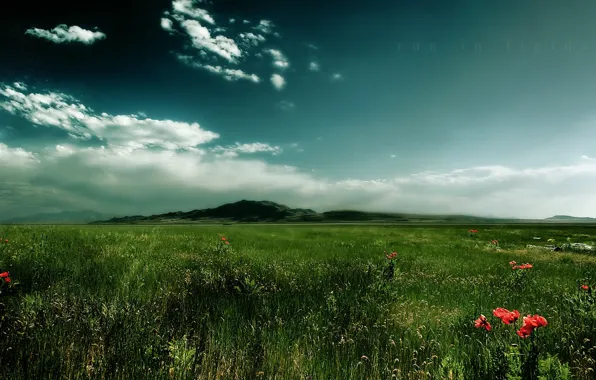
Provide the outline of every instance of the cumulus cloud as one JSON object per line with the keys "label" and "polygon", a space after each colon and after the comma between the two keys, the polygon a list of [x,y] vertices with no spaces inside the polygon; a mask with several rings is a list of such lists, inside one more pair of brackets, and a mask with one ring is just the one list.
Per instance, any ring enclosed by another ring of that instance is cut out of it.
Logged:
{"label": "cumulus cloud", "polygon": [[318,71],[320,70],[320,66],[318,62],[313,61],[309,63],[309,70],[312,71]]}
{"label": "cumulus cloud", "polygon": [[173,11],[178,14],[188,16],[192,18],[201,20],[213,25],[215,24],[213,17],[206,10],[194,6],[194,0],[173,0],[172,5]]}
{"label": "cumulus cloud", "polygon": [[251,47],[255,47],[262,43],[266,41],[265,37],[259,34],[255,34],[251,32],[247,32],[249,33],[240,33],[239,36],[241,42],[247,49]]}
{"label": "cumulus cloud", "polygon": [[[198,2],[194,0],[173,0],[171,4],[171,10],[165,11],[161,20],[161,27],[172,35],[185,37],[187,41],[182,50],[174,53],[180,61],[191,67],[208,71],[213,74],[218,75],[229,81],[246,80],[255,83],[260,83],[260,78],[255,74],[247,73],[243,67],[250,59],[262,57],[258,47],[267,41],[266,35],[278,35],[273,31],[274,25],[270,20],[261,20],[256,26],[246,27],[235,35],[231,35],[230,31],[234,31],[241,26],[235,28],[231,26],[227,27],[218,26],[215,18],[205,9],[200,6],[206,2]],[[284,69],[290,65],[286,56],[278,50],[269,49],[268,53],[273,57],[273,68]],[[227,24],[233,24],[237,20],[227,18]],[[248,20],[244,20],[243,24],[249,24]]]}
{"label": "cumulus cloud", "polygon": [[185,55],[178,55],[177,58],[181,61],[193,67],[200,68],[208,71],[214,74],[221,76],[225,79],[229,81],[246,80],[256,83],[260,83],[260,78],[255,74],[249,74],[239,69],[235,69],[225,68],[221,66],[206,65],[194,61],[192,57]]}
{"label": "cumulus cloud", "polygon": [[334,73],[333,75],[332,73],[331,80],[334,81],[340,81],[344,79],[342,74],[338,73]]}
{"label": "cumulus cloud", "polygon": [[230,38],[220,35],[212,37],[209,29],[201,25],[199,21],[195,20],[182,20],[181,25],[191,39],[193,46],[201,51],[213,53],[231,63],[235,63],[242,53],[235,41]]}
{"label": "cumulus cloud", "polygon": [[278,74],[273,74],[270,79],[273,85],[277,90],[281,90],[285,87],[286,83],[285,78]]}
{"label": "cumulus cloud", "polygon": [[[335,209],[442,214],[451,213],[506,217],[542,218],[557,214],[596,216],[596,201],[592,190],[596,185],[596,159],[583,155],[572,165],[516,168],[497,165],[462,168],[439,172],[404,173],[393,178],[332,180],[312,173],[311,168],[301,169],[292,165],[268,163],[261,154],[280,155],[282,147],[258,142],[209,147],[208,143],[219,137],[216,133],[205,130],[196,123],[152,119],[135,115],[114,115],[96,112],[73,97],[62,93],[25,91],[28,86],[21,84],[21,90],[14,85],[0,85],[0,109],[28,120],[35,125],[64,130],[63,141],[41,148],[0,144],[0,213],[7,217],[59,210],[93,209],[122,214],[152,213],[208,207],[240,199],[268,199],[295,207],[310,207],[320,211]],[[298,149],[298,144],[288,144],[289,149]],[[96,139],[103,141],[99,147]],[[69,140],[68,135],[78,138]]]}
{"label": "cumulus cloud", "polygon": [[11,179],[0,184],[0,210],[3,215],[31,214],[59,206],[63,209],[100,209],[107,212],[132,214],[162,212],[207,207],[241,199],[267,199],[296,207],[311,207],[319,211],[334,209],[356,209],[374,211],[427,213],[435,214],[456,213],[509,217],[542,218],[557,214],[596,215],[596,202],[591,191],[596,184],[596,161],[579,160],[573,165],[518,169],[500,166],[474,167],[437,173],[427,172],[375,180],[348,179],[337,181],[314,175],[310,168],[302,170],[293,166],[271,164],[259,159],[244,158],[238,154],[275,150],[265,144],[238,144],[230,147],[218,147],[212,154],[208,152],[139,149],[129,150],[119,147],[81,147],[62,145],[36,153],[0,144],[0,176]]}
{"label": "cumulus cloud", "polygon": [[169,32],[172,32],[173,30],[173,23],[171,19],[165,18],[161,18],[161,27],[165,30]]}
{"label": "cumulus cloud", "polygon": [[271,56],[273,60],[273,66],[280,69],[285,69],[289,66],[289,62],[287,58],[285,56],[280,50],[272,49],[266,49],[265,52],[271,55]]}
{"label": "cumulus cloud", "polygon": [[101,39],[105,39],[107,36],[96,28],[94,31],[84,29],[78,26],[69,26],[61,24],[50,30],[35,28],[27,29],[25,34],[31,35],[35,37],[45,39],[54,43],[79,42],[86,45],[90,45]]}
{"label": "cumulus cloud", "polygon": [[149,118],[140,118],[136,115],[112,115],[105,113],[98,114],[71,96],[57,92],[35,93],[26,93],[11,86],[5,85],[0,85],[0,108],[11,114],[23,117],[36,125],[58,128],[63,130],[71,136],[79,139],[88,140],[93,137],[106,141],[109,145],[124,146],[133,149],[150,146],[157,146],[166,149],[180,149],[197,146],[218,138],[218,134],[201,128],[198,123],[188,123],[169,120],[156,120]]}
{"label": "cumulus cloud", "polygon": [[246,143],[242,144],[236,141],[235,145],[225,147],[219,146],[210,149],[209,151],[216,153],[220,156],[229,157],[235,157],[241,154],[266,153],[270,153],[274,155],[279,155],[283,150],[278,146],[272,146],[268,144],[262,143]]}
{"label": "cumulus cloud", "polygon": [[260,20],[259,24],[253,28],[265,34],[270,34],[273,32],[274,24],[269,20]]}

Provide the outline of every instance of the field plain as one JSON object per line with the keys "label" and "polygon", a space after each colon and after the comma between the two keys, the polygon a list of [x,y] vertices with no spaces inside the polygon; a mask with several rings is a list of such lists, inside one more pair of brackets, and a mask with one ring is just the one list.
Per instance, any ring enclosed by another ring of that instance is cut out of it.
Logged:
{"label": "field plain", "polygon": [[[2,284],[0,298],[0,378],[14,379],[103,378],[360,379],[535,379],[595,379],[596,340],[596,257],[594,253],[526,249],[527,244],[544,245],[548,239],[594,244],[596,228],[588,225],[428,226],[305,225],[159,226],[98,226],[0,226],[0,272],[9,271],[12,282]],[[534,330],[528,339],[517,336],[524,315],[543,315],[549,324]],[[491,313],[498,307],[520,311],[521,319],[507,326]],[[475,328],[474,322],[483,313],[493,329]],[[510,262],[531,263],[534,268],[512,270]],[[387,259],[384,253],[398,252],[394,259]],[[470,227],[480,231],[470,235]]]}

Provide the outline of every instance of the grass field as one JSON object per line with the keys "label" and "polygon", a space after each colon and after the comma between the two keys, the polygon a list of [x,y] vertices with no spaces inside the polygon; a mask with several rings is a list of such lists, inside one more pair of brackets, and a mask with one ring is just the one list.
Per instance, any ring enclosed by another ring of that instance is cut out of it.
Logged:
{"label": "grass field", "polygon": [[[0,226],[0,272],[9,271],[12,282],[2,284],[0,298],[0,378],[13,379],[105,378],[340,379],[532,379],[595,378],[596,342],[596,311],[594,289],[584,290],[579,285],[596,285],[596,255],[577,252],[556,252],[526,249],[526,244],[544,245],[549,240],[591,243],[596,240],[596,228],[585,226],[486,226],[472,236],[464,226],[428,227],[352,226],[244,226],[177,226],[157,227],[97,226]],[[544,316],[549,324],[535,329],[527,339],[515,334],[527,314]],[[505,325],[491,313],[498,307],[519,311],[522,317],[512,325]],[[474,321],[483,313],[493,329],[475,328]],[[533,268],[512,270],[510,261],[533,264]],[[398,253],[394,260],[387,259],[383,251]],[[499,248],[490,242],[497,238]]]}

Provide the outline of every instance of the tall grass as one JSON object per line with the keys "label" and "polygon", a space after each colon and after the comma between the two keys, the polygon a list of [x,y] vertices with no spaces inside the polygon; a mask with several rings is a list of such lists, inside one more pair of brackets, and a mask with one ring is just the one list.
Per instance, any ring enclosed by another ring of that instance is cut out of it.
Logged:
{"label": "tall grass", "polygon": [[[563,228],[519,226],[483,229],[471,237],[465,227],[413,228],[350,226],[229,226],[109,227],[105,226],[33,227],[0,226],[0,236],[10,241],[0,246],[0,271],[10,270],[14,288],[3,287],[0,299],[0,378],[20,379],[97,378],[287,378],[338,379],[359,378],[464,379],[564,378],[569,373],[580,379],[594,379],[596,316],[593,293],[581,290],[578,284],[596,285],[596,256],[584,253],[526,250],[526,244],[542,244],[549,238],[589,243],[596,239],[593,228],[572,226]],[[515,333],[516,326],[505,326],[491,314],[496,307],[519,310],[522,315],[541,314],[550,324],[535,331],[531,338],[521,339]],[[494,329],[489,332],[474,328],[474,321],[481,313],[488,317]],[[385,251],[397,251],[393,276],[387,279]],[[533,263],[534,268],[522,274],[510,270],[510,260]],[[490,240],[498,238],[500,249],[491,248]],[[223,244],[220,236],[228,237],[230,245]],[[542,243],[531,239],[542,236]]]}

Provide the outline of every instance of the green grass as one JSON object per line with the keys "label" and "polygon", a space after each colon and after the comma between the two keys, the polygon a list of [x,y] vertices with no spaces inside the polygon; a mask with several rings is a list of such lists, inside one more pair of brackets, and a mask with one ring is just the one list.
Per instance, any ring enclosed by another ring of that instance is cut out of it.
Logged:
{"label": "green grass", "polygon": [[[10,242],[0,244],[0,271],[9,270],[15,287],[2,287],[0,311],[0,378],[20,379],[97,378],[213,378],[346,379],[355,378],[468,379],[563,378],[569,370],[577,379],[594,379],[596,312],[592,295],[578,289],[578,282],[596,285],[596,254],[526,250],[526,244],[546,244],[546,239],[590,243],[596,240],[596,228],[585,226],[489,226],[470,238],[467,226],[425,227],[358,226],[246,226],[61,226],[0,226],[0,236]],[[496,307],[519,310],[522,315],[539,314],[547,318],[549,325],[536,330],[531,338],[521,339],[515,333],[515,327],[504,325],[491,314]],[[388,281],[384,272],[389,264],[382,251],[398,251],[393,279]],[[491,333],[474,328],[474,319],[485,314],[493,326]],[[513,273],[508,263],[512,260],[534,263],[534,269]],[[490,249],[490,239],[499,239],[501,250]],[[222,234],[231,240],[229,247],[220,243]]]}

